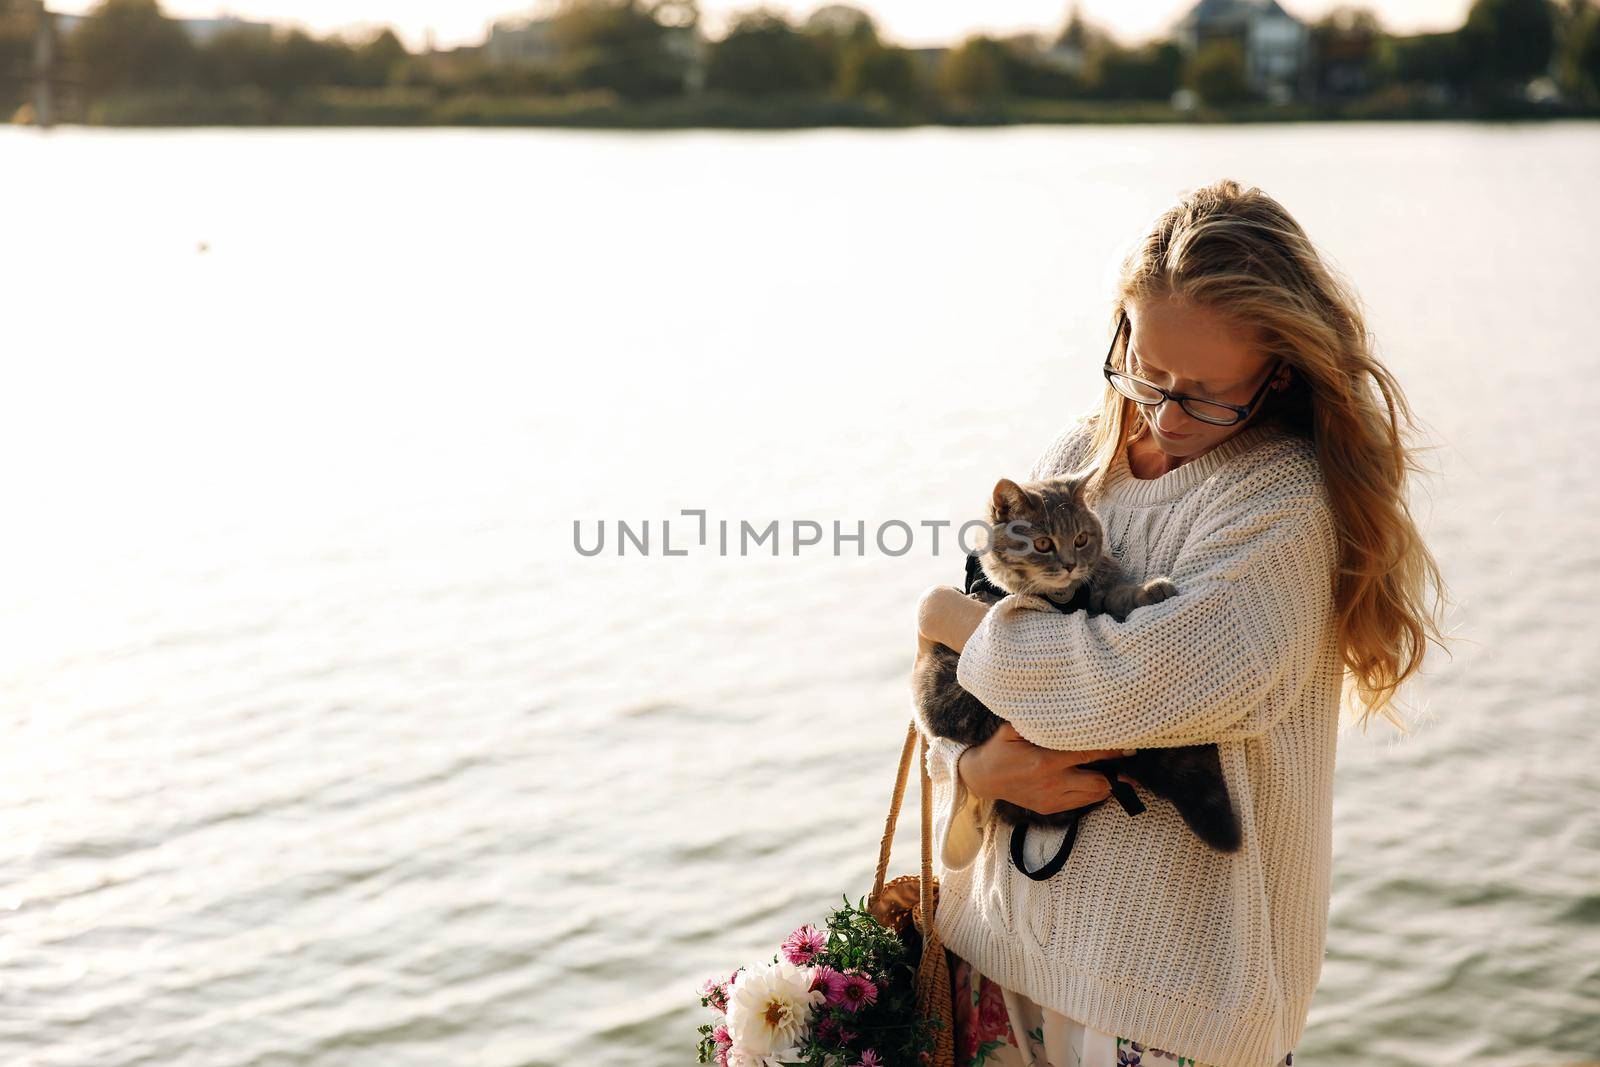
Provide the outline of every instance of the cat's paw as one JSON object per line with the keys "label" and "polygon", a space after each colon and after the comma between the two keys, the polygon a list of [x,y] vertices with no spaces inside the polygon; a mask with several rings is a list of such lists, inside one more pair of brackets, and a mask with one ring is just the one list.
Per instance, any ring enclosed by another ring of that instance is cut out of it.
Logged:
{"label": "cat's paw", "polygon": [[1148,580],[1141,586],[1139,601],[1141,606],[1157,604],[1178,594],[1178,590],[1174,583],[1169,579],[1163,577]]}

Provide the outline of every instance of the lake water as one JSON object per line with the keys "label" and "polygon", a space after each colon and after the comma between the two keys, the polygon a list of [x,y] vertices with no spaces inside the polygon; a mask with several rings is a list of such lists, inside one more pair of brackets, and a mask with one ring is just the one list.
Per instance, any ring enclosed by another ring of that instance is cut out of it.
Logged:
{"label": "lake water", "polygon": [[[871,542],[880,523],[971,519],[998,474],[1018,475],[1097,390],[1118,256],[1178,194],[1220,175],[1260,185],[1285,203],[1363,294],[1381,350],[1428,424],[1435,471],[1416,502],[1454,593],[1455,658],[1430,658],[1413,735],[1346,733],[1338,766],[1332,920],[1324,979],[1296,1060],[1321,1067],[1463,1063],[1510,1067],[1600,1059],[1600,621],[1600,490],[1589,392],[1600,379],[1600,124],[632,133],[563,131],[1,131],[4,549],[0,562],[0,1061],[34,1066],[692,1064],[700,979],[770,955],[787,931],[867,892],[906,717],[915,597],[959,576],[950,544],[890,557]],[[784,555],[738,555],[692,544],[685,508],[718,521],[784,524]],[[604,520],[652,521],[651,554],[580,556],[572,536]],[[867,524],[865,555],[789,550],[795,520]],[[892,870],[915,865],[914,794]]]}

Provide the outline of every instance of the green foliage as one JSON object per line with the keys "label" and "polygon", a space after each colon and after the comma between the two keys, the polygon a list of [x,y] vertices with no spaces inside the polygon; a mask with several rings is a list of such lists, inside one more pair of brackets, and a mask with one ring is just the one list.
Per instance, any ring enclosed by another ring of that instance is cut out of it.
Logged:
{"label": "green foliage", "polygon": [[852,906],[847,897],[842,897],[845,905],[830,912],[827,925],[829,935],[827,947],[818,961],[844,973],[856,969],[872,974],[898,974],[909,979],[912,962],[906,945],[890,930],[878,922],[867,910],[865,896]]}
{"label": "green foliage", "polygon": [[847,97],[879,97],[897,106],[907,106],[917,97],[920,88],[917,69],[911,54],[904,49],[882,45],[875,37],[851,40],[845,45],[839,60],[835,88],[840,95]]}
{"label": "green foliage", "polygon": [[225,125],[234,126],[412,126],[431,123],[437,113],[436,95],[427,89],[325,87],[298,91],[286,97],[270,94],[255,86],[237,86],[223,89],[171,88],[108,96],[91,104],[88,119],[97,124],[127,126]]}
{"label": "green foliage", "polygon": [[1600,98],[1600,8],[1593,3],[1579,2],[1571,13],[1563,55],[1563,79],[1577,95],[1595,99]]}
{"label": "green foliage", "polygon": [[28,80],[21,75],[31,70],[38,24],[37,9],[21,0],[0,0],[0,122],[5,121],[28,96]]}
{"label": "green foliage", "polygon": [[984,36],[971,36],[964,40],[960,45],[946,53],[938,75],[938,86],[947,94],[958,99],[975,100],[992,100],[1005,94],[1008,88],[1005,75],[1006,59],[1003,45],[995,39]]}
{"label": "green foliage", "polygon": [[86,90],[93,96],[113,91],[183,85],[191,79],[196,69],[196,50],[181,26],[163,15],[156,0],[102,0],[68,40],[70,50],[86,69]]}
{"label": "green foliage", "polygon": [[[70,47],[89,73],[87,91],[95,98],[141,91],[191,87],[219,91],[250,88],[280,99],[321,87],[379,88],[389,83],[411,58],[392,30],[384,30],[359,45],[336,38],[317,39],[299,30],[271,31],[249,25],[226,28],[202,46],[193,45],[179,24],[162,16],[152,0],[108,0],[71,36]],[[168,100],[181,99],[181,93],[167,93]]]}
{"label": "green foliage", "polygon": [[761,9],[740,15],[723,39],[713,45],[708,61],[705,82],[707,88],[757,97],[823,92],[834,81],[835,72],[827,43],[795,29],[782,13]]}
{"label": "green foliage", "polygon": [[1548,0],[1475,0],[1460,32],[1468,63],[1477,84],[1500,91],[1510,91],[1547,70],[1553,54],[1555,27],[1554,12]]}
{"label": "green foliage", "polygon": [[280,73],[278,59],[279,50],[273,35],[244,27],[233,27],[219,32],[200,53],[199,80],[203,85],[218,89],[249,86],[264,90],[289,88],[287,81]]}
{"label": "green foliage", "polygon": [[[560,82],[575,90],[611,89],[626,100],[644,100],[676,95],[684,92],[688,60],[670,44],[674,35],[683,35],[693,24],[694,6],[676,1],[651,5],[642,0],[563,0],[552,19],[550,34],[561,56],[557,69]],[[686,26],[678,24],[685,19],[692,19]],[[670,26],[663,18],[674,20]]]}
{"label": "green foliage", "polygon": [[1441,32],[1389,39],[1381,53],[1380,62],[1394,81],[1415,84],[1420,83],[1459,87],[1466,85],[1470,76],[1469,59],[1457,32]]}
{"label": "green foliage", "polygon": [[377,87],[388,84],[399,76],[410,58],[410,54],[391,29],[384,28],[369,40],[354,49],[350,66],[353,84],[360,86]]}
{"label": "green foliage", "polygon": [[803,32],[810,36],[841,44],[865,42],[879,43],[879,36],[875,22],[869,14],[861,9],[844,4],[833,3],[821,6],[809,16],[803,26]]}
{"label": "green foliage", "polygon": [[1247,102],[1254,96],[1247,80],[1245,55],[1242,46],[1234,41],[1215,41],[1203,45],[1193,58],[1188,71],[1188,86],[1196,92],[1205,103],[1219,106]]}
{"label": "green foliage", "polygon": [[788,129],[824,126],[869,128],[902,125],[909,120],[872,101],[839,99],[825,96],[746,98],[723,93],[707,93],[635,103],[624,102],[613,93],[595,92],[557,96],[503,98],[480,94],[465,94],[440,102],[429,118],[434,124],[500,126],[573,126],[620,129],[665,129],[704,128],[745,129]]}
{"label": "green foliage", "polygon": [[1155,42],[1136,49],[1126,49],[1110,44],[1098,50],[1092,57],[1090,82],[1094,96],[1105,99],[1130,100],[1169,100],[1173,92],[1180,87],[1183,68],[1183,54],[1174,42]]}
{"label": "green foliage", "polygon": [[1009,95],[1037,99],[1070,99],[1085,96],[1085,81],[1080,75],[1060,68],[1046,61],[1030,48],[1012,47],[1001,44],[1000,57],[1003,82]]}
{"label": "green foliage", "polygon": [[1310,77],[1315,95],[1349,96],[1367,92],[1382,79],[1383,71],[1381,62],[1384,33],[1376,15],[1368,9],[1343,5],[1331,11],[1310,27]]}
{"label": "green foliage", "polygon": [[278,83],[271,88],[284,91],[300,86],[319,86],[341,84],[341,69],[348,60],[348,49],[342,42],[331,39],[317,39],[298,29],[292,29],[282,36],[276,45],[275,70]]}

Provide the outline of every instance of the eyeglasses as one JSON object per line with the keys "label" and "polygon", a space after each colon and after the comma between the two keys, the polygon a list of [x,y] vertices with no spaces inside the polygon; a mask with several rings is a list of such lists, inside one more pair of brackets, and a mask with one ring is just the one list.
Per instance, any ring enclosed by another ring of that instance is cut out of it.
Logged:
{"label": "eyeglasses", "polygon": [[1103,371],[1110,385],[1120,394],[1144,406],[1154,406],[1168,399],[1177,403],[1183,411],[1199,421],[1221,426],[1233,425],[1245,419],[1267,391],[1281,362],[1275,362],[1272,369],[1250,400],[1244,405],[1236,405],[1174,393],[1155,384],[1113,368],[1111,358],[1126,326],[1127,318],[1125,309],[1119,315],[1118,325],[1107,354]]}

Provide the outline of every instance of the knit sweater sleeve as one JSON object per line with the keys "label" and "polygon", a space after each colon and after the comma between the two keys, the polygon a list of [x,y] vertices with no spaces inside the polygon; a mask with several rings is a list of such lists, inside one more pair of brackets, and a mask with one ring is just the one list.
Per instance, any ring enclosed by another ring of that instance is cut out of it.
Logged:
{"label": "knit sweater sleeve", "polygon": [[1321,479],[1273,465],[1246,472],[1195,516],[1170,576],[1180,592],[1163,603],[1136,609],[1122,623],[1106,615],[1056,612],[1039,597],[1014,594],[993,605],[967,642],[958,661],[957,681],[1031,743],[1059,750],[1171,747],[1243,739],[1264,734],[1282,718],[1313,674],[1333,622],[1333,578],[1338,553],[1334,524]]}
{"label": "knit sweater sleeve", "polygon": [[992,810],[993,802],[979,798],[968,790],[958,775],[958,760],[971,745],[942,737],[930,737],[928,741],[926,764],[934,800],[932,831],[938,862],[947,869],[960,870],[971,864],[980,850],[984,826]]}

